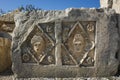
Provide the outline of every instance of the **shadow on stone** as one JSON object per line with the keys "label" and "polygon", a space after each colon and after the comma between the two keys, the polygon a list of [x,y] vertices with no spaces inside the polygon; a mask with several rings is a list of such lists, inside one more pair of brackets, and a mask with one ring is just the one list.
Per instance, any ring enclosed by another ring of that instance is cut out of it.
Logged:
{"label": "shadow on stone", "polygon": [[0,76],[4,76],[13,75],[13,73],[11,69],[9,69],[5,70],[5,71],[0,73]]}

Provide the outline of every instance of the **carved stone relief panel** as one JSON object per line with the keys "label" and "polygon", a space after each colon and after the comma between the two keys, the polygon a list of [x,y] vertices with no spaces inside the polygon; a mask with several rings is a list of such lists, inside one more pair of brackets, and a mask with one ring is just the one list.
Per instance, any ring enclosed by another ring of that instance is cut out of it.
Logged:
{"label": "carved stone relief panel", "polygon": [[[23,62],[40,64],[41,65],[47,65],[51,64],[66,65],[83,66],[85,67],[94,66],[94,55],[95,33],[95,25],[96,23],[94,21],[92,22],[83,21],[85,22],[76,21],[78,22],[67,22],[59,23],[63,26],[60,26],[62,30],[59,32],[63,33],[57,37],[61,38],[59,37],[61,36],[62,43],[57,43],[55,39],[55,30],[53,29],[58,29],[53,26],[55,26],[54,23],[38,24],[38,25],[33,32],[30,37],[27,38],[30,39],[30,43],[28,39],[28,41],[30,45],[30,50],[28,47],[27,51],[28,50],[27,52],[22,52],[26,54],[22,54]],[[57,47],[58,44],[60,44],[62,45],[59,49],[61,48],[61,52],[59,53],[58,54],[57,52],[55,56],[55,47]],[[57,55],[59,54],[61,57],[58,62],[55,60],[58,56]],[[67,27],[64,27],[65,26]],[[27,53],[28,52],[28,55]]]}
{"label": "carved stone relief panel", "polygon": [[[82,22],[77,21],[79,22],[69,23],[69,26],[68,23],[63,23],[63,27],[66,26],[68,26],[64,28],[67,28],[65,29],[64,30],[63,36],[63,40],[65,36],[64,35],[65,34],[67,35],[65,40],[63,42],[65,43],[63,44],[66,50],[66,51],[67,52],[63,51],[64,54],[68,54],[69,60],[63,56],[63,61],[64,65],[71,65],[75,64],[73,65],[84,66],[94,66],[94,52],[95,48],[94,50],[95,38],[95,24],[97,24],[93,21],[94,22],[89,22],[85,21],[87,22],[83,21],[85,22],[80,21]],[[67,32],[66,30],[68,28]]]}
{"label": "carved stone relief panel", "polygon": [[[13,53],[12,59],[13,63],[13,70],[16,75],[18,78],[41,77],[45,77],[49,78],[50,77],[54,78],[59,77],[59,78],[78,77],[93,77],[97,76],[100,77],[107,76],[111,76],[115,75],[118,70],[118,61],[115,57],[118,49],[118,33],[116,25],[116,15],[113,10],[97,9],[74,9],[70,8],[62,11],[45,11],[43,10],[39,11],[35,11],[28,13],[24,13],[18,14],[15,19],[16,23],[17,23],[13,33],[12,51]],[[26,18],[26,22],[23,22],[25,18]]]}
{"label": "carved stone relief panel", "polygon": [[49,27],[49,24],[44,24],[38,25],[33,32],[28,38],[29,39],[27,43],[26,41],[26,43],[30,44],[29,49],[28,47],[26,52],[29,52],[27,53],[23,52],[22,59],[23,57],[23,63],[33,63],[42,65],[46,65],[53,64],[51,65],[55,64],[55,60],[53,59],[55,59],[54,54],[54,39],[53,41],[54,36],[51,35],[54,35],[54,31],[51,31],[51,27],[55,27],[53,26],[55,25],[51,26],[53,23],[52,24],[51,23]]}

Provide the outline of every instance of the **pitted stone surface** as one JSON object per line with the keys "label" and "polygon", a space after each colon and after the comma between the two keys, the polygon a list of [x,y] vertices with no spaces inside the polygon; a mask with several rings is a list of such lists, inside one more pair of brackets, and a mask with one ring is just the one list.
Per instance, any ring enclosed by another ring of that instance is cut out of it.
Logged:
{"label": "pitted stone surface", "polygon": [[3,22],[14,22],[14,15],[19,13],[21,11],[17,10],[15,10],[6,14],[2,14],[0,17],[0,21]]}
{"label": "pitted stone surface", "polygon": [[[104,6],[104,8],[108,8],[107,5],[108,7],[108,2],[112,1],[112,2],[111,6],[112,5],[111,9],[114,9],[116,13],[116,14],[117,18],[116,16],[117,21],[117,25],[119,34],[119,48],[118,46],[119,51],[117,53],[117,57],[119,61],[120,64],[120,7],[119,3],[120,5],[120,0],[100,0],[101,5],[102,9]],[[120,70],[120,69],[119,68],[119,70]]]}
{"label": "pitted stone surface", "polygon": [[11,51],[11,40],[7,38],[1,37],[0,38],[0,72],[2,72],[11,67],[12,64],[11,59],[11,55],[10,57]]}
{"label": "pitted stone surface", "polygon": [[102,8],[109,8],[109,5],[111,5],[111,7],[110,8],[115,9],[116,13],[120,13],[120,7],[119,3],[120,5],[120,0],[100,0],[101,9]]}
{"label": "pitted stone surface", "polygon": [[26,12],[22,12],[19,14],[15,16],[15,22],[16,26],[14,30],[13,37],[12,48],[12,52],[13,70],[16,76],[16,77],[20,78],[39,77],[67,77],[65,78],[72,77],[79,77],[100,76],[111,76],[116,74],[118,67],[118,62],[115,56],[118,49],[118,33],[116,25],[117,23],[116,16],[114,10],[94,9],[76,9],[71,8],[61,11],[44,11],[42,10],[38,11]]}

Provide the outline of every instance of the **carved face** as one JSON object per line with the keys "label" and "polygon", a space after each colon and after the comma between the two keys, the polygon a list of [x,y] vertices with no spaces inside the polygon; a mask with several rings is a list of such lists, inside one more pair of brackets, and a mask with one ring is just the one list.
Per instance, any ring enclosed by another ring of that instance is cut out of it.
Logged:
{"label": "carved face", "polygon": [[74,47],[74,51],[76,52],[80,52],[81,50],[81,46],[82,44],[81,39],[81,35],[80,34],[76,34],[74,37],[73,41]]}
{"label": "carved face", "polygon": [[32,39],[33,43],[32,43],[34,51],[36,52],[38,56],[43,53],[41,52],[43,51],[45,46],[45,42],[42,37],[38,36],[40,37],[37,36],[36,38],[36,36]]}
{"label": "carved face", "polygon": [[75,52],[80,52],[81,50],[81,43],[82,45],[81,41],[77,41],[79,42],[74,43],[74,48]]}
{"label": "carved face", "polygon": [[35,42],[33,46],[34,49],[36,53],[40,53],[40,51],[42,47],[42,46],[41,42]]}

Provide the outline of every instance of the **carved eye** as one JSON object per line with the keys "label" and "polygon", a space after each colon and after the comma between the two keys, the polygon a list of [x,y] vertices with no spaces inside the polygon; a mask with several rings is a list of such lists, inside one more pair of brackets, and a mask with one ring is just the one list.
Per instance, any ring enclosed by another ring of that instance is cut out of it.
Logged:
{"label": "carved eye", "polygon": [[38,44],[39,47],[41,44]]}
{"label": "carved eye", "polygon": [[34,46],[37,46],[37,44],[34,44]]}
{"label": "carved eye", "polygon": [[34,46],[40,46],[42,44],[40,43],[35,43]]}

